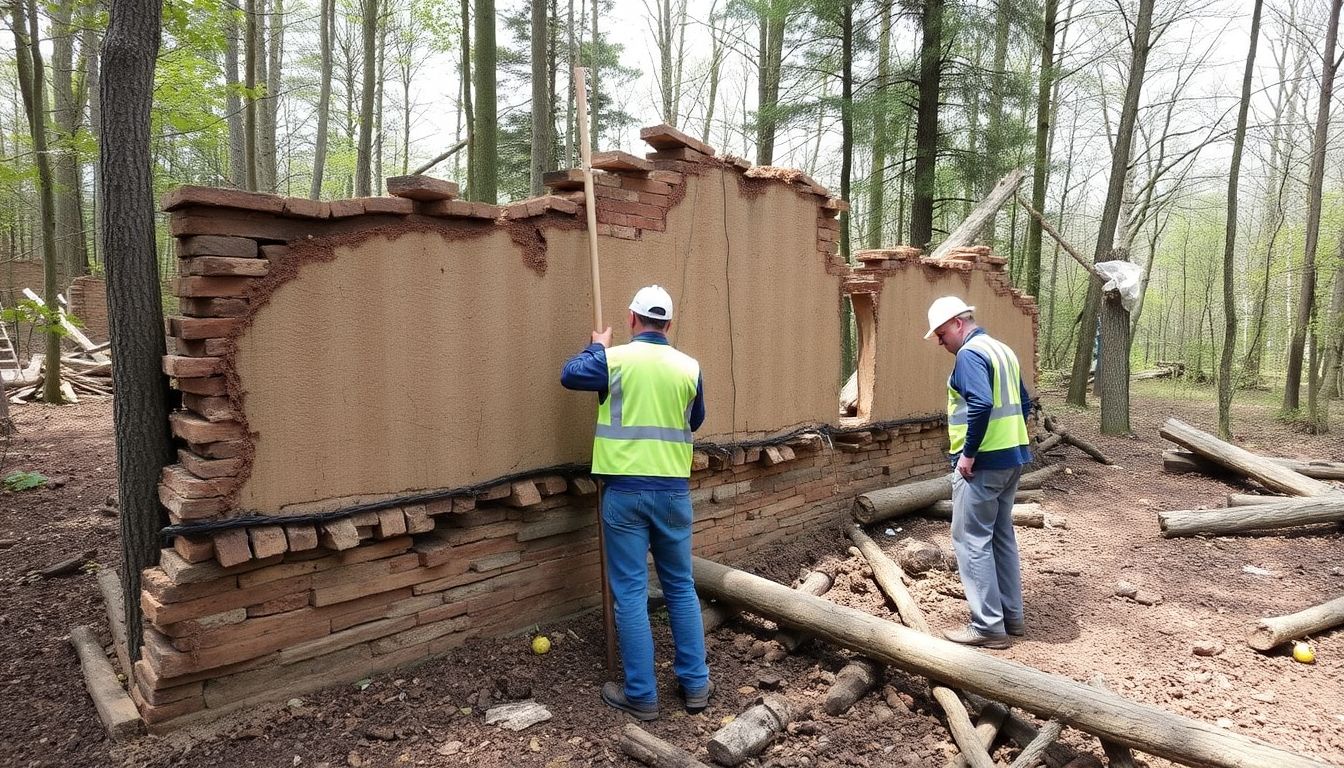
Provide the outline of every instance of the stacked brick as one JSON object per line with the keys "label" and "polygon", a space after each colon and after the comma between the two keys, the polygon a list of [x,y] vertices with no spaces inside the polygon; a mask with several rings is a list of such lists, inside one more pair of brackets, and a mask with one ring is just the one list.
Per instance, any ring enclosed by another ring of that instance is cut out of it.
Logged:
{"label": "stacked brick", "polygon": [[106,283],[103,278],[87,275],[74,278],[66,294],[70,312],[78,318],[82,324],[82,330],[89,339],[96,342],[103,342],[109,340],[109,325],[106,288]]}
{"label": "stacked brick", "polygon": [[[225,568],[215,561],[191,562],[171,548],[162,552],[160,565],[144,571],[141,601],[146,620],[141,660],[134,667],[132,694],[150,726],[172,727],[441,655],[471,637],[499,636],[595,607],[600,600],[594,483],[587,477],[546,476],[498,485],[475,495],[361,514],[296,548],[285,525],[238,529],[251,545],[253,558]],[[867,430],[826,438],[810,433],[783,445],[737,449],[721,454],[696,453],[691,484],[695,508],[694,545],[698,554],[732,562],[775,542],[843,519],[855,494],[943,470],[941,420],[932,419],[887,430]]]}

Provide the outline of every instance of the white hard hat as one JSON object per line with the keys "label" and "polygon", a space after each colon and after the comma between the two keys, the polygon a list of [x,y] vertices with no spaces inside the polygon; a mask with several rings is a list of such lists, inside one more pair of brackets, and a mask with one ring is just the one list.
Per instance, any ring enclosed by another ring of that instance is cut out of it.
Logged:
{"label": "white hard hat", "polygon": [[929,329],[923,338],[927,340],[933,336],[938,327],[950,320],[965,313],[974,311],[976,307],[966,305],[961,298],[953,296],[945,296],[937,299],[930,305],[927,314]]}
{"label": "white hard hat", "polygon": [[670,294],[663,288],[655,284],[639,289],[628,308],[640,316],[658,320],[671,320],[673,316],[673,303]]}

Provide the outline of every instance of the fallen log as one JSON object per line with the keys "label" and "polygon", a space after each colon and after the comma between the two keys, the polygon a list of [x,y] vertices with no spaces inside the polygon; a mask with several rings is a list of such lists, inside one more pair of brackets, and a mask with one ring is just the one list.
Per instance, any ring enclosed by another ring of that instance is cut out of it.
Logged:
{"label": "fallen log", "polygon": [[1037,736],[1025,746],[1010,766],[1010,768],[1031,768],[1043,756],[1047,749],[1057,741],[1063,730],[1063,725],[1058,719],[1051,719],[1038,731]]}
{"label": "fallen log", "polygon": [[[854,518],[865,525],[899,516],[925,508],[939,501],[951,499],[951,473],[936,478],[909,483],[869,492],[856,497],[852,509]],[[1019,491],[1040,489],[1045,482],[1061,469],[1060,465],[1051,465],[1029,473],[1023,474],[1019,482]]]}
{"label": "fallen log", "polygon": [[706,633],[713,631],[734,618],[740,613],[740,609],[726,602],[721,601],[712,603],[702,603],[702,618],[703,628]]}
{"label": "fallen log", "polygon": [[1268,651],[1282,644],[1344,624],[1344,596],[1293,614],[1276,617],[1261,618],[1247,635],[1247,642],[1252,648],[1262,651]]}
{"label": "fallen log", "polygon": [[1299,474],[1251,452],[1222,440],[1174,418],[1169,418],[1159,430],[1162,436],[1219,465],[1251,478],[1272,490],[1289,495],[1309,497],[1327,494],[1334,491],[1333,487],[1325,483]]}
{"label": "fallen log", "polygon": [[[905,586],[900,566],[885,555],[875,541],[856,525],[848,528],[847,533],[872,568],[874,579],[896,608],[903,623],[912,630],[923,635],[930,635],[930,628],[922,611],[910,592]],[[992,768],[994,763],[980,739],[965,707],[957,693],[949,688],[931,682],[932,694],[947,716],[949,731],[968,764],[976,768]]]}
{"label": "fallen log", "polygon": [[[1031,743],[1038,735],[1038,729],[1030,722],[1006,709],[1000,730],[1004,737],[1022,747]],[[1082,756],[1066,745],[1058,742],[1049,746],[1041,759],[1048,768],[1065,768],[1091,756]],[[983,717],[984,713],[992,707],[1004,706],[971,693],[962,693],[969,706]],[[1096,766],[1100,768],[1100,762],[1093,760]]]}
{"label": "fallen log", "polygon": [[762,617],[802,628],[837,645],[934,680],[962,688],[1046,717],[1060,717],[1066,724],[1154,755],[1187,764],[1239,768],[1321,768],[1322,763],[1205,723],[1111,694],[1072,680],[1000,659],[990,654],[933,637],[847,607],[795,591],[751,574],[697,557],[693,559],[693,574],[697,589],[708,596],[731,600]]}
{"label": "fallen log", "polygon": [[[1279,457],[1263,457],[1271,462],[1313,479],[1344,481],[1344,462],[1335,462],[1320,460],[1309,460],[1305,461]],[[1176,474],[1196,472],[1213,475],[1225,473],[1226,469],[1193,453],[1179,450],[1168,450],[1163,453],[1163,471]]]}
{"label": "fallen log", "polygon": [[[725,766],[736,766],[764,750],[785,728],[792,718],[792,711],[786,701],[772,696],[766,696],[729,723],[718,730],[709,741],[708,749],[711,760]],[[808,595],[810,599],[822,599]]]}
{"label": "fallen log", "polygon": [[1318,497],[1290,499],[1255,505],[1207,510],[1174,510],[1157,513],[1162,537],[1168,538],[1201,534],[1222,534],[1256,530],[1268,530],[1331,522],[1344,521],[1344,493]]}
{"label": "fallen log", "polygon": [[86,687],[100,719],[114,740],[119,741],[133,737],[141,730],[142,722],[137,708],[120,683],[92,629],[86,626],[78,626],[71,629],[69,639],[78,656]]}
{"label": "fallen log", "polygon": [[709,768],[705,764],[695,758],[689,753],[651,734],[632,723],[626,723],[618,736],[618,742],[623,752],[628,756],[652,768]]}
{"label": "fallen log", "polygon": [[1030,447],[1036,452],[1043,453],[1057,447],[1064,437],[1057,433],[1053,433],[1048,436],[1040,440]]}
{"label": "fallen log", "polygon": [[1014,197],[1026,173],[1026,168],[1018,168],[1010,171],[1000,179],[986,196],[940,244],[928,258],[932,261],[939,261],[947,257],[953,249],[964,247],[973,244],[980,233],[1008,200]]}
{"label": "fallen log", "polygon": [[1055,433],[1065,442],[1079,449],[1101,464],[1109,466],[1114,465],[1110,459],[1091,443],[1080,438],[1065,429],[1060,429]]}
{"label": "fallen log", "polygon": [[80,554],[63,560],[41,569],[37,570],[38,574],[45,578],[51,578],[70,575],[80,570],[84,563],[96,556],[96,550],[88,550]]}
{"label": "fallen log", "polygon": [[1293,497],[1273,496],[1269,496],[1250,494],[1229,494],[1227,497],[1227,507],[1252,506],[1280,502]]}
{"label": "fallen log", "polygon": [[[1014,525],[1022,527],[1040,528],[1051,527],[1067,527],[1065,519],[1047,514],[1037,503],[1015,503],[1012,510],[1012,518]],[[953,511],[951,501],[937,502],[921,512],[922,515],[936,519],[951,520]]]}
{"label": "fallen log", "polygon": [[[992,752],[991,748],[1009,714],[1008,709],[996,701],[987,705],[979,714],[979,718],[975,725],[977,737],[987,753]],[[964,754],[959,754],[946,763],[946,768],[967,768],[970,764]]]}
{"label": "fallen log", "polygon": [[[1108,740],[1101,740],[1103,751],[1107,758],[1110,768],[1137,768],[1131,751],[1126,747]],[[1108,690],[1104,677],[1098,672],[1089,679],[1089,684],[1100,690]]]}
{"label": "fallen log", "polygon": [[[825,594],[833,584],[833,577],[829,574],[819,571],[811,571],[796,588],[800,591],[817,596]],[[785,628],[779,631],[774,639],[787,651],[791,653],[795,651],[810,639],[810,635],[797,630]]]}
{"label": "fallen log", "polygon": [[858,658],[848,664],[840,670],[826,695],[823,708],[828,715],[839,716],[847,712],[860,699],[879,685],[882,679],[882,671],[881,666],[865,658]]}

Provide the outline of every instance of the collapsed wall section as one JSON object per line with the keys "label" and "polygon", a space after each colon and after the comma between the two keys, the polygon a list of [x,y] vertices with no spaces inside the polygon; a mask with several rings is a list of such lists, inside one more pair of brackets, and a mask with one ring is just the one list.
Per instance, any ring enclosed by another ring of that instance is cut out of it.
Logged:
{"label": "collapsed wall section", "polygon": [[[203,718],[438,655],[469,638],[499,636],[593,607],[599,601],[594,481],[587,474],[595,398],[558,387],[560,364],[587,341],[591,299],[581,177],[565,170],[547,176],[554,194],[502,207],[459,201],[451,183],[420,177],[389,179],[390,197],[324,202],[203,188],[178,189],[165,200],[181,259],[181,316],[169,320],[176,348],[164,365],[184,398],[172,420],[180,461],[164,470],[159,496],[170,514],[172,545],[144,576],[144,654],[134,669],[132,691],[147,721],[160,727]],[[643,131],[655,151],[644,158],[605,152],[594,157],[605,318],[621,339],[627,298],[641,285],[659,282],[678,300],[671,341],[703,364],[708,418],[698,436],[692,475],[696,552],[727,561],[843,517],[854,495],[943,469],[941,350],[920,340],[926,293],[961,287],[983,297],[982,315],[1031,333],[1027,310],[996,292],[1002,266],[977,256],[966,270],[915,261],[849,270],[837,256],[838,215],[846,205],[799,171],[753,167],[662,125]],[[855,295],[870,402],[862,420],[837,426],[842,294]],[[895,307],[904,301],[919,320],[911,326]],[[914,372],[907,361],[928,354],[927,369]]]}

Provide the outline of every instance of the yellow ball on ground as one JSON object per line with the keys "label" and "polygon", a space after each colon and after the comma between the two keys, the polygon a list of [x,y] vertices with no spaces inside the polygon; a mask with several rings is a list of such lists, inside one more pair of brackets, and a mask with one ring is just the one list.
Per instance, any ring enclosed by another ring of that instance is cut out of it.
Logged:
{"label": "yellow ball on ground", "polygon": [[1299,662],[1309,664],[1315,662],[1315,656],[1313,648],[1308,642],[1294,642],[1292,654],[1294,659]]}
{"label": "yellow ball on ground", "polygon": [[551,641],[544,635],[537,635],[532,639],[531,646],[532,650],[535,654],[540,655],[547,653],[551,648]]}

